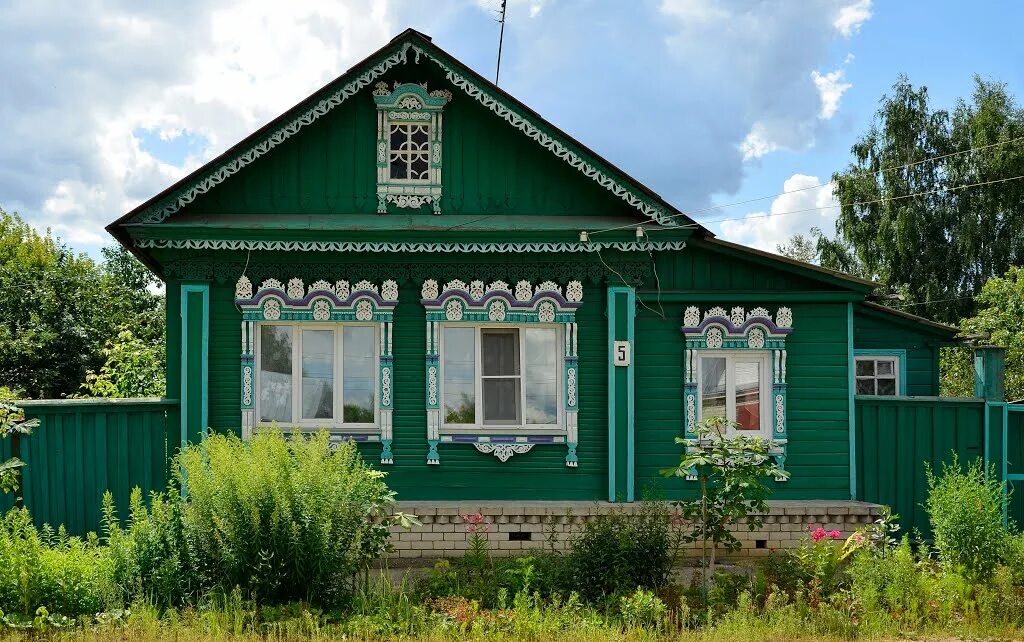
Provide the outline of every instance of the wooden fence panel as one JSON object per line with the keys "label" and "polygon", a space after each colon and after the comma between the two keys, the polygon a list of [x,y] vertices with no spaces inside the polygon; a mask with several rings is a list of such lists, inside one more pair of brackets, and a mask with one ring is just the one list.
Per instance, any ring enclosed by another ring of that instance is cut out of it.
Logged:
{"label": "wooden fence panel", "polygon": [[[28,418],[39,418],[40,425],[31,436],[20,438],[20,458],[28,464],[22,470],[22,483],[18,494],[38,524],[65,525],[69,533],[81,535],[90,531],[101,532],[102,496],[107,489],[112,493],[120,519],[127,519],[129,498],[133,488],[139,487],[146,497],[151,491],[163,491],[167,486],[168,459],[175,451],[180,438],[178,426],[168,421],[168,414],[174,415],[178,404],[176,399],[84,399],[80,400],[51,400],[19,402]],[[11,456],[14,445],[11,439],[0,440],[0,462]],[[14,496],[0,496],[0,509],[6,510],[14,505]]]}
{"label": "wooden fence panel", "polygon": [[942,464],[951,461],[954,451],[962,462],[969,462],[984,456],[985,402],[979,399],[920,397],[856,397],[857,500],[889,505],[900,517],[900,523],[906,532],[916,528],[926,536],[930,536],[924,504],[927,496],[926,467],[941,471]]}

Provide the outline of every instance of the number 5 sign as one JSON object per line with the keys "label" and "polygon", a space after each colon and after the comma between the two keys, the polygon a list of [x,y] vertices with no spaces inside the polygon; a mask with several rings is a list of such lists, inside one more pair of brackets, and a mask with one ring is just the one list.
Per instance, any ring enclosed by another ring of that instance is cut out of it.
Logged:
{"label": "number 5 sign", "polygon": [[614,351],[613,349],[614,358],[613,362],[615,367],[626,367],[630,365],[631,355],[631,345],[629,341],[614,341]]}

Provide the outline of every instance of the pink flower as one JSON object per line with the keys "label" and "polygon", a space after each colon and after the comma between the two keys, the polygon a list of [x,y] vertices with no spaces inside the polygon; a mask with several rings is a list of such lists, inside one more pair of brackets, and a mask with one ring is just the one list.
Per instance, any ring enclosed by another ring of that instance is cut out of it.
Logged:
{"label": "pink flower", "polygon": [[827,537],[827,533],[823,527],[816,527],[811,534],[811,538],[814,543],[819,542]]}
{"label": "pink flower", "polygon": [[834,540],[840,539],[842,535],[840,531],[836,530],[831,530],[833,531],[828,532],[828,535],[829,539]]}
{"label": "pink flower", "polygon": [[489,524],[485,522],[484,516],[479,512],[472,514],[463,514],[462,517],[466,525],[466,533],[485,533],[489,531]]}
{"label": "pink flower", "polygon": [[856,545],[861,545],[865,543],[866,539],[865,535],[860,532],[856,532],[850,537],[850,541]]}

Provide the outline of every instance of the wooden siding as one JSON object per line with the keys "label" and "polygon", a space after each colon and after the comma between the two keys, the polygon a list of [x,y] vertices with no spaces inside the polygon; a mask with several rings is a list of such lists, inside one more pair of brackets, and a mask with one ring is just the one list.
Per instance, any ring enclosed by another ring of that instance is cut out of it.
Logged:
{"label": "wooden siding", "polygon": [[[640,215],[634,209],[447,82],[434,64],[410,64],[388,73],[383,79],[389,86],[395,81],[427,82],[430,90],[448,88],[455,96],[443,111],[442,211],[448,214],[573,215],[598,214]],[[177,217],[190,213],[263,214],[298,215],[352,213],[372,214],[376,212],[376,112],[369,87],[360,95],[352,98],[307,127],[187,207]],[[393,209],[396,214],[416,213],[412,210]]]}
{"label": "wooden siding", "polygon": [[[789,481],[775,485],[777,499],[848,499],[850,494],[847,376],[846,305],[841,303],[793,304],[794,331],[786,343],[788,354],[788,397],[787,412],[789,441],[786,467],[793,474]],[[637,369],[636,392],[637,486],[642,496],[644,490],[672,497],[695,491],[695,483],[674,479],[665,480],[658,471],[678,464],[682,447],[672,442],[683,433],[683,363],[684,341],[679,328],[685,304],[664,304],[667,321],[642,306],[638,314],[636,349]],[[732,304],[724,293],[719,304],[728,308]],[[660,311],[655,301],[648,297],[645,304]]]}
{"label": "wooden siding", "polygon": [[[585,282],[584,304],[578,314],[580,366],[579,468],[564,467],[565,446],[541,445],[504,463],[467,445],[441,444],[441,466],[426,466],[424,375],[425,315],[419,300],[420,283],[407,280],[400,283],[400,300],[394,323],[395,385],[394,443],[395,465],[387,467],[390,482],[403,500],[432,499],[472,500],[505,499],[599,500],[607,497],[608,470],[607,373],[608,356],[605,284]],[[841,499],[849,498],[846,314],[845,302],[764,303],[773,309],[788,303],[794,310],[795,330],[789,342],[789,467],[794,478],[778,487],[778,498]],[[635,398],[636,496],[655,486],[669,495],[684,493],[689,486],[681,480],[663,480],[657,472],[677,463],[680,450],[673,440],[682,432],[682,338],[679,328],[685,303],[664,303],[665,319],[638,305],[634,351],[636,371]],[[655,256],[663,289],[703,288],[702,306],[713,292],[726,307],[733,303],[716,281],[738,290],[759,289],[776,295],[790,288],[808,288],[814,284],[784,272],[750,264],[696,246]],[[209,423],[213,430],[239,432],[239,389],[240,315],[233,303],[234,276],[210,284]],[[340,258],[317,255],[324,263],[312,264],[310,255],[277,253],[271,257],[253,253],[250,266],[273,262],[276,278],[363,278],[358,274],[342,274],[330,264]],[[457,257],[422,255],[414,259],[429,265],[455,261],[466,266],[465,278],[488,278],[488,264],[524,263],[524,270],[549,258],[514,255]],[[177,349],[178,322],[176,293],[181,282],[170,282],[168,288],[169,355]],[[379,458],[380,444],[371,443],[360,446],[370,462]],[[179,380],[172,358],[169,371],[170,394],[174,394]],[[367,263],[411,260],[409,256],[363,258]],[[599,260],[594,254],[573,257],[583,268]],[[652,296],[643,295],[645,305],[660,309]]]}
{"label": "wooden siding", "polygon": [[905,323],[887,320],[875,314],[860,312],[855,306],[854,323],[854,349],[867,349],[882,350],[905,349],[907,357],[906,370],[907,375],[906,394],[910,396],[937,396],[939,392],[939,347],[936,343],[935,333],[922,330],[916,330]]}

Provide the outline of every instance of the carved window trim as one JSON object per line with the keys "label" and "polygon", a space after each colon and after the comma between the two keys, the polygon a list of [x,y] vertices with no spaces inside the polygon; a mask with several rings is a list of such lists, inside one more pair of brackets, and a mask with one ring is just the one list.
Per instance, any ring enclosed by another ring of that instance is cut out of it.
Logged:
{"label": "carved window trim", "polygon": [[[577,468],[579,379],[577,324],[575,314],[582,303],[583,287],[580,281],[569,281],[563,294],[561,285],[547,280],[534,287],[529,281],[521,280],[513,286],[496,280],[485,287],[483,281],[453,280],[440,287],[434,279],[423,282],[421,302],[426,311],[426,389],[428,464],[440,464],[438,445],[442,443],[471,443],[481,452],[494,454],[502,463],[514,455],[527,452],[537,444],[563,443],[567,446],[566,467]],[[461,324],[472,326],[560,326],[558,338],[563,348],[561,382],[562,394],[561,425],[557,428],[520,428],[501,430],[496,427],[478,430],[444,425],[441,415],[442,408],[441,333],[443,327]]]}
{"label": "carved window trim", "polygon": [[793,314],[789,307],[779,307],[774,316],[764,307],[756,307],[748,311],[737,305],[728,311],[718,305],[702,311],[698,306],[688,306],[684,312],[682,331],[685,340],[684,361],[684,438],[689,446],[697,441],[696,425],[700,420],[701,401],[699,395],[698,363],[701,355],[724,351],[744,351],[769,352],[770,397],[772,455],[779,467],[784,470],[788,447],[786,362],[787,354],[785,342],[793,330]]}
{"label": "carved window trim", "polygon": [[331,428],[332,437],[343,440],[378,441],[382,443],[381,464],[392,464],[394,377],[392,342],[394,310],[398,302],[398,286],[394,280],[385,280],[380,286],[365,280],[352,285],[342,279],[333,283],[321,279],[306,287],[301,278],[290,278],[286,284],[276,279],[267,279],[256,289],[244,274],[236,283],[235,302],[241,313],[241,425],[243,438],[248,439],[258,427],[256,411],[257,383],[256,359],[257,339],[260,324],[283,322],[312,327],[318,324],[335,327],[351,324],[376,325],[376,352],[378,364],[376,406],[376,424],[369,432],[364,428],[348,430],[343,423]]}
{"label": "carved window trim", "polygon": [[[385,82],[378,82],[373,93],[377,114],[377,140],[376,149],[378,213],[386,214],[389,203],[402,208],[419,208],[429,203],[434,214],[440,214],[442,151],[442,109],[453,96],[449,90],[427,91],[426,86],[410,83],[395,83],[391,90]],[[395,156],[419,156],[419,151],[392,147],[392,133],[396,128],[405,129],[426,130],[427,147],[425,156],[427,163],[426,174],[423,178],[392,177],[391,162]]]}

